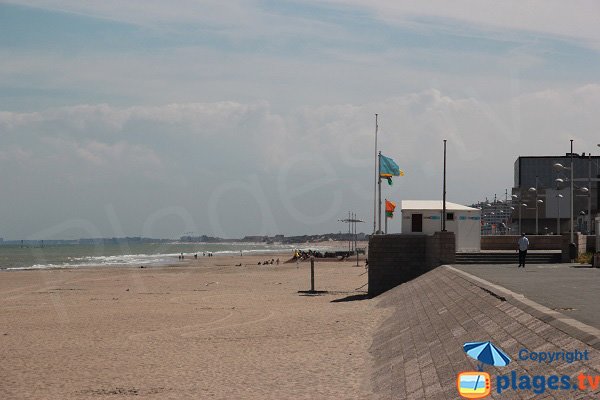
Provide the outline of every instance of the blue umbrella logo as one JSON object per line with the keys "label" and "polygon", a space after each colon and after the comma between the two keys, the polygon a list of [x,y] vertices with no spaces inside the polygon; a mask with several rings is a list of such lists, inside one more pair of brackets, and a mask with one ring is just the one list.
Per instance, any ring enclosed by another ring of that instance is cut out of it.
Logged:
{"label": "blue umbrella logo", "polygon": [[494,366],[505,366],[509,364],[511,360],[504,352],[489,341],[484,342],[468,342],[463,345],[464,351],[472,358],[480,362],[478,369],[482,371],[483,364],[486,364]]}

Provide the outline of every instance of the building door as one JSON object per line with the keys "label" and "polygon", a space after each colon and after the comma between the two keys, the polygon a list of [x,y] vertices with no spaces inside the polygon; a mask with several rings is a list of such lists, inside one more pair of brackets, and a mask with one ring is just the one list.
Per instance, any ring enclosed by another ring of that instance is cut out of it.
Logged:
{"label": "building door", "polygon": [[412,232],[422,232],[422,225],[423,215],[421,214],[412,214]]}

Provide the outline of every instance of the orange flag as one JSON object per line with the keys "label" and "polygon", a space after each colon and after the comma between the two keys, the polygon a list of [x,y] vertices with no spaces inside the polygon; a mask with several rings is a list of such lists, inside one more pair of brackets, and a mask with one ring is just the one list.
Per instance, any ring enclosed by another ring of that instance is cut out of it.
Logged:
{"label": "orange flag", "polygon": [[386,216],[390,218],[393,218],[393,213],[395,209],[396,205],[394,202],[388,201],[386,198],[385,203],[385,208]]}

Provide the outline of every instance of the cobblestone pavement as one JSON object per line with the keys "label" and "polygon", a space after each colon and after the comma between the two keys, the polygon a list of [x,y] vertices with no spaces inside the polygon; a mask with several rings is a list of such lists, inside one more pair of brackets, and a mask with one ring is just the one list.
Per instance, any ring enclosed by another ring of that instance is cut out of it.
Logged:
{"label": "cobblestone pavement", "polygon": [[[547,322],[557,316],[546,318],[542,308],[532,307],[532,303],[520,303],[484,281],[447,266],[442,266],[416,279],[401,285],[379,296],[378,306],[390,308],[390,316],[384,321],[375,334],[371,349],[375,365],[371,376],[376,399],[460,399],[456,386],[457,374],[464,371],[476,371],[478,363],[463,352],[463,343],[474,341],[491,341],[513,359],[508,366],[498,368],[486,365],[482,368],[491,375],[492,399],[577,399],[600,398],[600,385],[594,390],[551,390],[547,384],[542,391],[538,377],[538,388],[515,390],[510,387],[498,394],[497,375],[510,377],[513,371],[517,377],[540,375],[548,379],[549,375],[568,376],[573,387],[578,383],[577,376],[581,373],[600,377],[600,351]],[[547,363],[518,359],[519,352],[522,348],[537,352],[588,351],[589,360],[569,363],[562,361]],[[596,339],[588,334],[586,341],[591,343]]]}

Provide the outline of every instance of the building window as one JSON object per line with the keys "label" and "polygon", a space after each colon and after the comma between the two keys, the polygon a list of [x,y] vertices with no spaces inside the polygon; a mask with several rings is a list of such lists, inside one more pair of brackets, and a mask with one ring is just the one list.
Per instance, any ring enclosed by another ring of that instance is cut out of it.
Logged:
{"label": "building window", "polygon": [[446,220],[450,221],[454,220],[454,213],[452,212],[448,213],[447,214]]}

